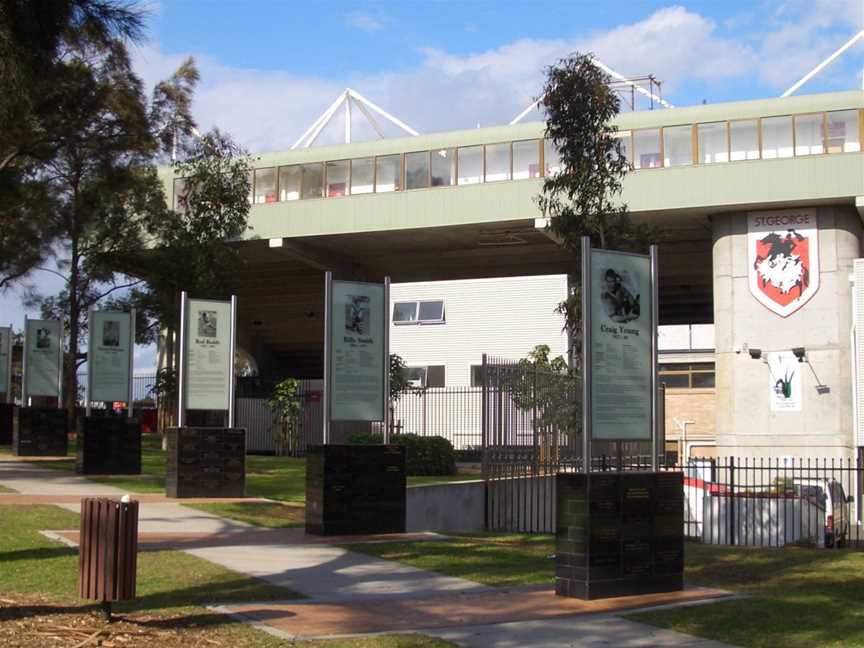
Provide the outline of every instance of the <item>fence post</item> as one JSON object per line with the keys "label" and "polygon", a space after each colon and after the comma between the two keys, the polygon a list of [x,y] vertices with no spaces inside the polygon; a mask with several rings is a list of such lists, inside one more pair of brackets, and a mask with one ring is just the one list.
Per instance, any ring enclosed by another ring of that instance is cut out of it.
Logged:
{"label": "fence post", "polygon": [[729,544],[736,545],[735,520],[735,514],[736,510],[735,503],[735,461],[734,456],[730,456],[729,461],[729,491],[728,495],[729,501],[727,508]]}

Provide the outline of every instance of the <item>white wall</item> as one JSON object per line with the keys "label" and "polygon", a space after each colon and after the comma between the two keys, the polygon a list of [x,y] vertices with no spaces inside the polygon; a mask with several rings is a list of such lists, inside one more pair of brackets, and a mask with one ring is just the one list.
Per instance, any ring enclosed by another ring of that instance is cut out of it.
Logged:
{"label": "white wall", "polygon": [[555,312],[557,305],[566,298],[567,280],[565,275],[541,276],[392,284],[391,289],[391,302],[441,298],[445,300],[445,324],[429,324],[391,325],[391,352],[400,355],[409,366],[446,365],[445,386],[470,386],[470,366],[482,364],[482,353],[517,360],[526,356],[536,345],[545,344],[549,346],[553,357],[567,354],[567,335],[563,332],[564,318]]}

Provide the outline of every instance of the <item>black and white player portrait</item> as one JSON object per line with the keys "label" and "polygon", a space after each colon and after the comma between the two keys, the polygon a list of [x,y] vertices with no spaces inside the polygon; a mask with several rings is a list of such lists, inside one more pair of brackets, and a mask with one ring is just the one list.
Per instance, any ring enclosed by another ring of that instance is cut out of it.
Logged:
{"label": "black and white player portrait", "polygon": [[51,349],[51,334],[50,329],[46,328],[37,328],[36,331],[36,348],[45,350],[46,349]]}
{"label": "black and white player portrait", "polygon": [[370,328],[370,318],[371,314],[370,305],[370,298],[366,296],[347,295],[347,300],[345,306],[345,328],[346,332],[364,336],[369,334]]}
{"label": "black and white player portrait", "polygon": [[612,321],[620,323],[630,322],[638,319],[640,315],[640,296],[629,275],[626,271],[619,271],[611,267],[601,272],[600,297],[607,315]]}
{"label": "black and white player portrait", "polygon": [[102,332],[102,345],[106,347],[119,347],[120,343],[120,322],[116,320],[103,321]]}
{"label": "black and white player portrait", "polygon": [[209,310],[200,310],[198,316],[198,337],[215,338],[217,335],[217,312]]}

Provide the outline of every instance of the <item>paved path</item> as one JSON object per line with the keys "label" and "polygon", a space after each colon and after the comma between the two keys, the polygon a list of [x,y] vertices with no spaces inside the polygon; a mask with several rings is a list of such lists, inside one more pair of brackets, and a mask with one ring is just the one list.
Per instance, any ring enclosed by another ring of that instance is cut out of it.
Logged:
{"label": "paved path", "polygon": [[0,484],[13,489],[19,493],[31,495],[68,496],[121,496],[126,492],[113,486],[97,483],[67,471],[44,468],[17,460],[9,460],[3,457],[0,461]]}
{"label": "paved path", "polygon": [[562,619],[527,621],[438,630],[425,630],[424,634],[440,637],[469,648],[696,648],[733,648],[726,644],[662,629],[610,615],[600,615],[588,617],[571,617]]}

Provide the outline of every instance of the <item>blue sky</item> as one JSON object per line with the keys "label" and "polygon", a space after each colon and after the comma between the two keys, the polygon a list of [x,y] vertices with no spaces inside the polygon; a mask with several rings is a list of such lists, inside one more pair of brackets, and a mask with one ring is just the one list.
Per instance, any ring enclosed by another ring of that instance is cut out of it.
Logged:
{"label": "blue sky", "polygon": [[[149,87],[169,75],[187,55],[195,56],[203,76],[193,109],[202,129],[218,124],[253,152],[288,148],[346,86],[351,86],[421,132],[507,123],[537,96],[545,67],[573,50],[591,51],[611,67],[628,76],[653,74],[663,81],[663,96],[678,106],[777,96],[864,26],[864,0],[700,0],[687,2],[582,0],[575,1],[407,0],[396,2],[149,0],[149,40],[132,52],[136,68]],[[861,42],[798,93],[861,88],[864,50]],[[21,326],[20,291],[0,295],[0,321]],[[58,289],[44,273],[36,273],[30,282],[48,292]],[[142,351],[139,366],[152,364],[152,350]],[[322,133],[322,143],[337,138],[339,132]]]}

